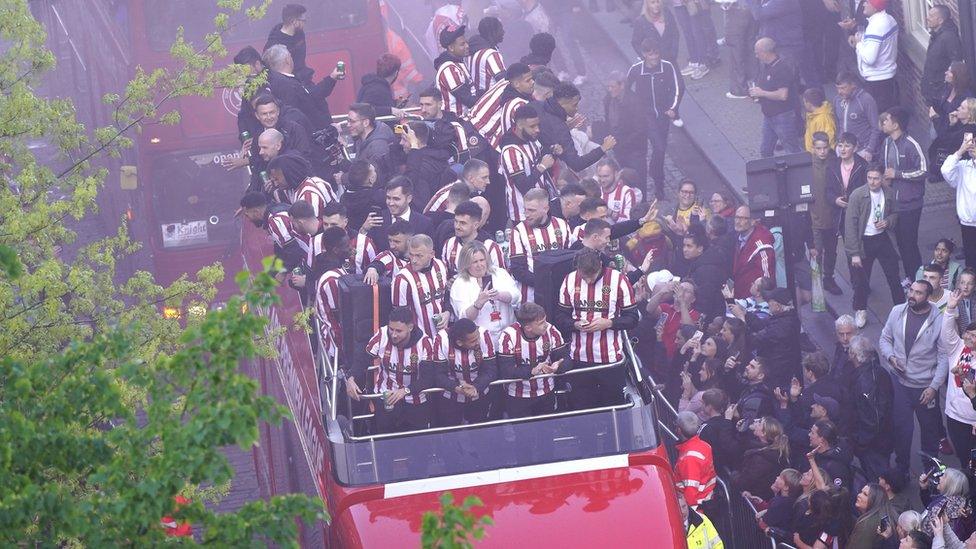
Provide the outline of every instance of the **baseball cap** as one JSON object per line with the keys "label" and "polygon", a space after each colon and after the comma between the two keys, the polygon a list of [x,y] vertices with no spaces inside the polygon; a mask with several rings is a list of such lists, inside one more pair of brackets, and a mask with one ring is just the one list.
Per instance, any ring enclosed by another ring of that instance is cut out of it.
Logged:
{"label": "baseball cap", "polygon": [[783,305],[790,305],[792,300],[789,290],[782,288],[773,288],[761,292],[762,297],[767,301],[775,301]]}
{"label": "baseball cap", "polygon": [[443,48],[447,48],[451,44],[458,38],[464,35],[466,30],[466,25],[457,26],[451,25],[441,30],[439,37],[440,44]]}
{"label": "baseball cap", "polygon": [[840,405],[836,399],[826,396],[822,396],[815,393],[813,397],[815,403],[823,407],[826,411],[830,419],[834,420],[839,419]]}

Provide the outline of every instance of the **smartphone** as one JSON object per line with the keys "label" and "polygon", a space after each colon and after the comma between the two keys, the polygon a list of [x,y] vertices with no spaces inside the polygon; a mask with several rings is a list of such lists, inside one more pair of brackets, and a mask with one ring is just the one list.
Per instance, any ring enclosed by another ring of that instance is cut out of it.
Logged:
{"label": "smartphone", "polygon": [[965,133],[964,134],[964,142],[969,142],[973,141],[974,134],[971,132],[967,132]]}
{"label": "smartphone", "polygon": [[881,531],[885,531],[889,529],[890,527],[890,519],[888,515],[883,515],[880,521],[880,529]]}
{"label": "smartphone", "polygon": [[699,340],[703,337],[703,333],[700,329],[694,333],[694,334],[691,339],[695,340]]}

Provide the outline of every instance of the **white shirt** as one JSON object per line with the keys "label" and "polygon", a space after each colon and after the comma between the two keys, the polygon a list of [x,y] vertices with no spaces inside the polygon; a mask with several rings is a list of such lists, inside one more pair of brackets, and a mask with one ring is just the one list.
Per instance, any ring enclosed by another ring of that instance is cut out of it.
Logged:
{"label": "white shirt", "polygon": [[861,39],[855,47],[859,73],[865,81],[878,81],[894,78],[897,68],[898,42],[899,27],[894,18],[885,11],[879,11],[868,18],[867,26]]}
{"label": "white shirt", "polygon": [[[474,320],[475,324],[489,331],[493,343],[497,345],[499,336],[504,329],[514,323],[514,308],[519,302],[520,292],[513,278],[505,269],[496,268],[491,275],[492,287],[499,292],[509,293],[512,298],[512,303],[505,303],[500,300],[492,300],[483,306]],[[481,287],[476,279],[458,276],[451,285],[450,296],[452,307],[459,317],[464,317],[467,309],[473,305],[481,291]]]}
{"label": "white shirt", "polygon": [[976,228],[976,164],[972,159],[963,160],[955,153],[946,158],[941,168],[942,174],[947,184],[956,189],[956,209],[960,224]]}
{"label": "white shirt", "polygon": [[[885,232],[876,228],[874,222],[884,219],[885,199],[883,189],[876,191],[869,191],[869,195],[871,199],[871,215],[869,215],[864,232],[864,236],[873,236]],[[877,212],[881,212],[881,219],[878,218]]]}

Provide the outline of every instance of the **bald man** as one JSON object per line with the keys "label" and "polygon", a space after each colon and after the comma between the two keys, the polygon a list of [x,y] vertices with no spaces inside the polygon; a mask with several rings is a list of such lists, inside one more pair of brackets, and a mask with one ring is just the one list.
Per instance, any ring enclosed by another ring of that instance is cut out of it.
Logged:
{"label": "bald man", "polygon": [[802,131],[797,116],[798,104],[798,84],[796,68],[792,64],[777,53],[776,42],[766,36],[756,41],[754,48],[755,57],[760,61],[759,73],[755,85],[749,89],[749,95],[758,100],[763,114],[762,133],[760,152],[762,157],[772,157],[777,142],[781,143],[787,154],[802,151],[801,137]]}
{"label": "bald man", "polygon": [[284,144],[284,135],[274,128],[270,128],[261,133],[258,139],[258,153],[261,159],[265,162],[269,162],[280,154]]}

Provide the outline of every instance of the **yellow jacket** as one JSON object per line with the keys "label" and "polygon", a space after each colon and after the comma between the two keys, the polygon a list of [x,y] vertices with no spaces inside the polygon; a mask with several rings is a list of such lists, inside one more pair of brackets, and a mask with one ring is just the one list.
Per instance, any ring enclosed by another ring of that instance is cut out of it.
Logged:
{"label": "yellow jacket", "polygon": [[714,526],[706,515],[689,509],[688,531],[686,539],[688,549],[724,549],[724,544]]}
{"label": "yellow jacket", "polygon": [[823,132],[828,135],[830,147],[834,148],[836,144],[836,129],[833,108],[830,102],[824,101],[822,105],[811,112],[806,113],[805,148],[808,152],[813,153],[813,134],[817,132]]}

